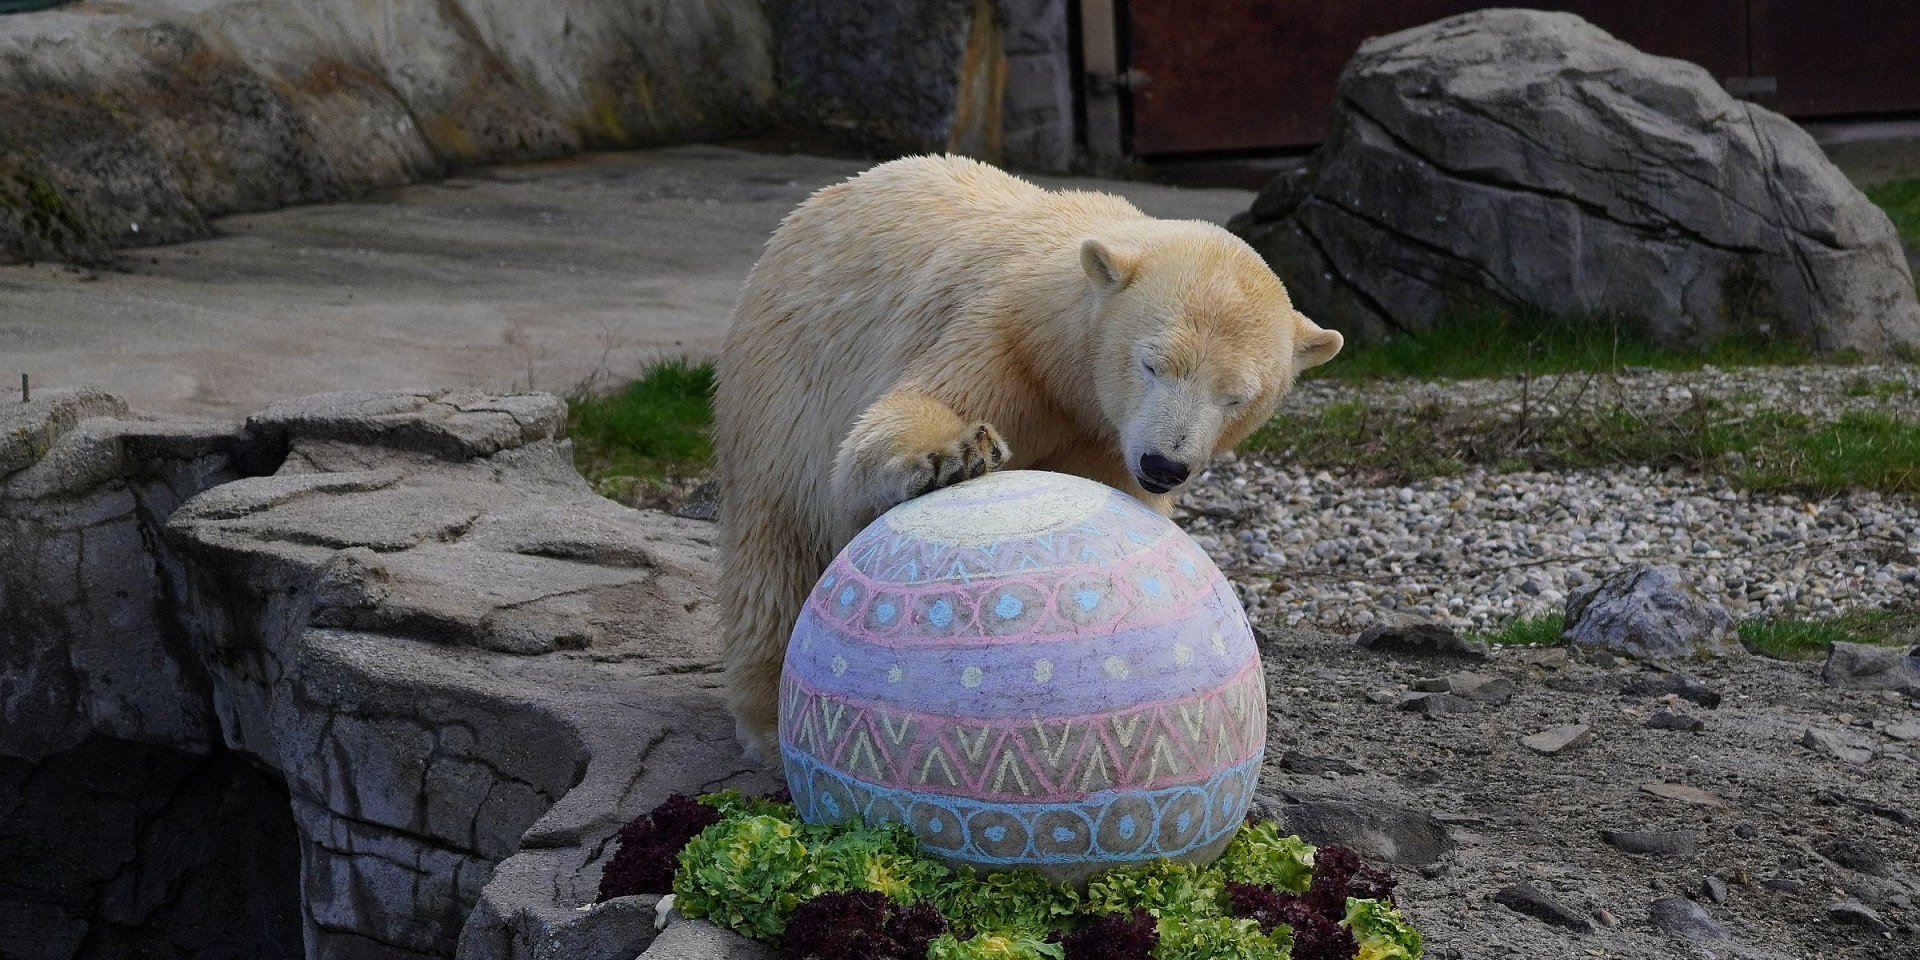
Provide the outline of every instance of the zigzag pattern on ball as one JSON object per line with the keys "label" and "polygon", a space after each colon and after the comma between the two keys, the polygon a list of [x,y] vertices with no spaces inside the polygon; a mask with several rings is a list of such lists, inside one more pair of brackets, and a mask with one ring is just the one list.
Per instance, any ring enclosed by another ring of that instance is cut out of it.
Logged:
{"label": "zigzag pattern on ball", "polygon": [[994,803],[938,794],[874,787],[823,765],[801,752],[784,750],[787,776],[797,809],[808,822],[838,822],[855,815],[864,821],[908,823],[924,845],[943,857],[990,868],[1091,860],[1115,865],[1184,855],[1225,842],[1238,827],[1258,783],[1258,757],[1192,785],[1117,795],[1104,804]]}
{"label": "zigzag pattern on ball", "polygon": [[1222,685],[1184,699],[1136,704],[1109,713],[1072,717],[989,720],[921,714],[814,690],[791,673],[783,677],[781,735],[784,748],[843,772],[864,783],[885,788],[999,800],[1037,802],[1060,801],[1105,790],[1149,790],[1204,781],[1216,771],[1258,757],[1265,746],[1265,691],[1257,660]]}

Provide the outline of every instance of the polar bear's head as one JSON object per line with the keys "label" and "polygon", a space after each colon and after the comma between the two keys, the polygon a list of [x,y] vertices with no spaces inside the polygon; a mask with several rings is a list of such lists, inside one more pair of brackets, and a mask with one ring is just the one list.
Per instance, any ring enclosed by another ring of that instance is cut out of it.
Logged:
{"label": "polar bear's head", "polygon": [[1257,253],[1239,239],[1215,225],[1190,221],[1144,220],[1126,230],[1085,239],[1080,250],[1082,265],[1094,289],[1096,382],[1100,407],[1117,435],[1127,467],[1138,484],[1150,493],[1164,493],[1186,484],[1214,456],[1232,447],[1271,416],[1301,371],[1332,359],[1344,345],[1340,332],[1321,328],[1293,308],[1285,289]]}

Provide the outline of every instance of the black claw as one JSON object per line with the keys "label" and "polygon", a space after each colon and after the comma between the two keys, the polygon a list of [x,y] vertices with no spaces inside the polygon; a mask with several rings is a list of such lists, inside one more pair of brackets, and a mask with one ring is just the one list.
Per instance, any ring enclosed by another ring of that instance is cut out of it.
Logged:
{"label": "black claw", "polygon": [[928,481],[917,491],[916,496],[923,496],[934,491],[940,487],[941,459],[939,455],[930,453],[925,458],[929,471]]}
{"label": "black claw", "polygon": [[963,455],[962,457],[946,458],[946,469],[942,471],[942,478],[940,486],[950,486],[965,478],[966,461]]}

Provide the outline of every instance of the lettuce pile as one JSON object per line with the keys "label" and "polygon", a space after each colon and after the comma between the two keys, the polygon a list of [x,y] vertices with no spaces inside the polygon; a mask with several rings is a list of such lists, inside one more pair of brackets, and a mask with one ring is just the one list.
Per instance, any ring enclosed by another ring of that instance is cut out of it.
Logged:
{"label": "lettuce pile", "polygon": [[783,796],[749,797],[732,790],[693,798],[677,795],[621,830],[616,851],[604,870],[599,897],[673,893],[679,911],[779,947],[788,960],[1420,960],[1423,939],[1393,904],[1394,880],[1342,846],[1313,847],[1269,821],[1250,821],[1209,868],[1165,860],[1107,871],[1090,879],[1083,893],[1028,871],[976,873],[921,856],[915,838],[901,825],[807,825]]}

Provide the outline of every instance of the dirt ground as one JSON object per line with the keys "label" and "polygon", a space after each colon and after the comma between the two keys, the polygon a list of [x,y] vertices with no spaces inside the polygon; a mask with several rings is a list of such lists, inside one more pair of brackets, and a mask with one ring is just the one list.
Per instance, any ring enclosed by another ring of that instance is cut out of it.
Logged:
{"label": "dirt ground", "polygon": [[[1272,719],[1262,801],[1311,838],[1344,840],[1371,856],[1398,859],[1402,905],[1429,936],[1435,958],[1565,957],[1920,958],[1920,914],[1912,906],[1920,862],[1920,745],[1898,738],[1920,734],[1920,710],[1898,693],[1833,690],[1820,680],[1820,663],[1791,663],[1751,657],[1681,666],[1720,699],[1714,708],[1661,692],[1622,693],[1633,685],[1666,683],[1667,671],[1623,661],[1602,665],[1550,651],[1495,650],[1491,661],[1395,659],[1321,633],[1271,630],[1263,643]],[[1419,681],[1464,671],[1492,680],[1488,701],[1464,701],[1464,711],[1425,716],[1397,705]],[[1652,923],[1653,902],[1668,896],[1693,897],[1725,937],[1691,942],[1662,932]],[[1497,892],[1520,883],[1529,885],[1593,927],[1583,934],[1496,903]],[[1522,745],[1521,738],[1571,723],[1589,725],[1589,742],[1547,756]],[[1873,752],[1865,763],[1849,764],[1801,742],[1809,727]],[[1662,833],[1668,854],[1630,854],[1602,839],[1602,830]],[[1830,906],[1849,899],[1867,905],[1892,929],[1878,932],[1830,918]],[[1700,720],[1698,732],[1648,727],[1662,709]],[[1722,904],[1704,891],[1709,876],[1725,886]]]}

